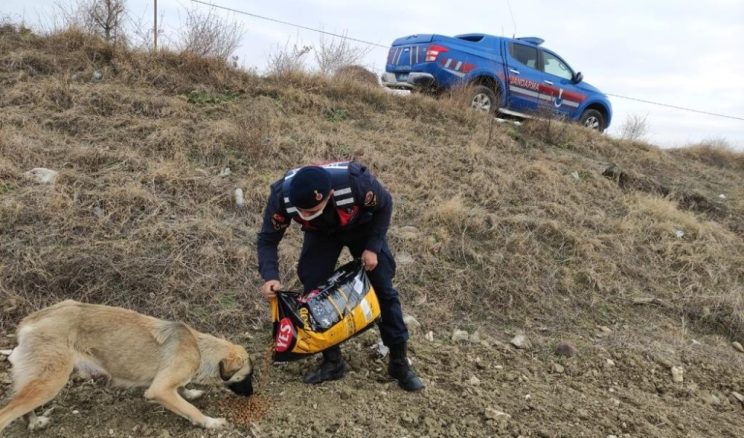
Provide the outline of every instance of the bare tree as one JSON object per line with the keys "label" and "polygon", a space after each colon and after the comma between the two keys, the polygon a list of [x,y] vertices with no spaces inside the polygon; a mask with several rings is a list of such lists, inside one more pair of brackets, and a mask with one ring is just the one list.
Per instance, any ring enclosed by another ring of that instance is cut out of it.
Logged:
{"label": "bare tree", "polygon": [[242,24],[236,21],[221,17],[214,8],[209,8],[206,12],[196,9],[187,10],[186,22],[181,31],[179,47],[182,51],[191,53],[201,56],[212,56],[227,59],[237,48],[244,33],[244,28]]}
{"label": "bare tree", "polygon": [[282,76],[293,73],[304,72],[306,68],[304,57],[312,50],[312,46],[308,45],[301,45],[297,43],[291,44],[289,42],[283,47],[278,47],[274,52],[269,55],[268,62],[268,75]]}
{"label": "bare tree", "polygon": [[87,16],[88,28],[92,30],[96,33],[102,35],[105,40],[110,43],[116,43],[123,35],[123,23],[126,13],[125,0],[87,0],[85,7],[85,12]]}
{"label": "bare tree", "polygon": [[56,2],[56,14],[51,23],[51,31],[73,28],[78,28],[90,33],[101,36],[109,43],[117,43],[125,40],[125,22],[127,16],[125,0],[75,0],[70,3]]}
{"label": "bare tree", "polygon": [[[130,12],[128,15],[127,26],[127,42],[133,49],[141,51],[147,51],[152,50],[154,41],[153,29],[152,22],[148,20],[153,11],[144,9],[138,17]],[[157,29],[158,41],[165,36],[162,26]],[[159,23],[163,23],[163,14],[161,13],[158,18]]]}
{"label": "bare tree", "polygon": [[342,67],[356,64],[368,54],[371,48],[367,47],[361,48],[350,44],[344,33],[340,38],[332,38],[329,42],[321,34],[319,46],[315,50],[314,56],[321,74],[326,75],[330,75],[335,74],[338,69]]}
{"label": "bare tree", "polygon": [[648,128],[647,115],[628,114],[619,129],[621,138],[631,141],[641,141],[648,133]]}

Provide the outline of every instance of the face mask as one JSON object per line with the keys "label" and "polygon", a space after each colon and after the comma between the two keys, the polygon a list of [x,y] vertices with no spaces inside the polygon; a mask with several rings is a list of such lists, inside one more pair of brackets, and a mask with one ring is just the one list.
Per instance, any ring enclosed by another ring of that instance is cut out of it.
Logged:
{"label": "face mask", "polygon": [[298,214],[300,218],[306,221],[310,221],[322,215],[324,209],[320,209],[315,213],[310,216],[304,216],[298,209]]}

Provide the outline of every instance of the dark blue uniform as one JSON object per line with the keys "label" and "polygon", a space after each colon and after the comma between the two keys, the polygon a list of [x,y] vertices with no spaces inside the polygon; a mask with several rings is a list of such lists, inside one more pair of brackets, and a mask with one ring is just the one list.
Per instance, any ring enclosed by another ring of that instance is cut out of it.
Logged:
{"label": "dark blue uniform", "polygon": [[322,215],[310,221],[306,221],[299,217],[296,209],[290,202],[288,195],[289,182],[298,169],[291,170],[280,180],[271,185],[271,191],[264,214],[262,228],[257,237],[259,271],[265,281],[279,280],[278,257],[278,245],[292,220],[298,222],[305,233],[303,245],[298,265],[298,274],[306,292],[311,290],[327,279],[334,272],[338,258],[344,246],[348,247],[353,257],[359,258],[365,249],[376,253],[378,257],[378,266],[368,274],[380,302],[381,312],[380,333],[385,345],[396,345],[408,341],[408,332],[403,320],[400,302],[392,283],[396,267],[394,259],[387,244],[386,235],[391,219],[393,204],[391,195],[363,164],[351,162],[341,162],[322,165],[331,175],[333,197],[326,206]]}

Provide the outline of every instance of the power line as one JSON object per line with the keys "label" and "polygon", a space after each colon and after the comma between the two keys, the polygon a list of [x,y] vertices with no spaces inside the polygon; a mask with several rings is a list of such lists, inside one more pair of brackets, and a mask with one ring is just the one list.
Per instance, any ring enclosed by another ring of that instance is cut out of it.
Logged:
{"label": "power line", "polygon": [[[389,49],[389,46],[384,45],[347,36],[341,34],[337,34],[297,24],[260,15],[199,0],[190,0],[193,2],[216,8],[273,22],[336,37],[380,48]],[[734,116],[693,109],[691,108],[651,101],[643,99],[613,94],[606,93],[608,96],[635,101],[674,109],[730,119],[744,121],[744,117]],[[516,33],[516,25],[509,0],[507,2],[515,31]]]}
{"label": "power line", "polygon": [[390,46],[367,41],[329,32],[280,20],[248,12],[222,6],[198,0],[191,0],[192,2],[201,4],[224,10],[265,20],[295,27],[302,29],[311,31],[336,37],[369,45],[386,49],[387,50]]}
{"label": "power line", "polygon": [[697,113],[713,116],[737,120],[744,121],[744,117],[734,116],[716,113],[700,110],[669,104],[651,101],[642,99],[619,95],[609,93],[605,93],[609,96],[624,99],[635,101],[643,103],[655,105],[680,110]]}

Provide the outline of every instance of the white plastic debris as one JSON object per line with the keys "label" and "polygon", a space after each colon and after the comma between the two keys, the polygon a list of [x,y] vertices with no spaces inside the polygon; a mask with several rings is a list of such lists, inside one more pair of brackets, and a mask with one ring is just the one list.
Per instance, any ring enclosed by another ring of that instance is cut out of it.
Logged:
{"label": "white plastic debris", "polygon": [[571,176],[577,181],[581,179],[579,173],[576,171],[575,171],[571,173]]}
{"label": "white plastic debris", "polygon": [[224,167],[219,174],[220,177],[226,177],[232,174],[230,167]]}
{"label": "white plastic debris", "polygon": [[469,339],[469,334],[466,330],[455,329],[452,335],[451,340],[453,343],[462,342],[467,342]]}
{"label": "white plastic debris", "polygon": [[37,182],[43,184],[54,184],[58,175],[58,172],[50,169],[44,168],[36,168],[24,173],[24,176]]}
{"label": "white plastic debris", "polygon": [[679,229],[678,228],[675,232],[675,236],[678,238],[683,238],[685,235],[684,231]]}
{"label": "white plastic debris", "polygon": [[684,371],[682,367],[673,366],[671,369],[672,378],[673,382],[678,383],[682,383],[684,380]]}
{"label": "white plastic debris", "polygon": [[237,188],[234,193],[235,197],[235,202],[237,207],[240,208],[244,207],[245,203],[244,196],[243,192],[241,188]]}
{"label": "white plastic debris", "polygon": [[722,199],[726,199],[726,195],[724,194],[719,194],[719,198]]}
{"label": "white plastic debris", "polygon": [[384,358],[388,355],[389,351],[389,347],[385,346],[382,340],[379,340],[376,344],[371,347],[379,356],[379,357]]}

